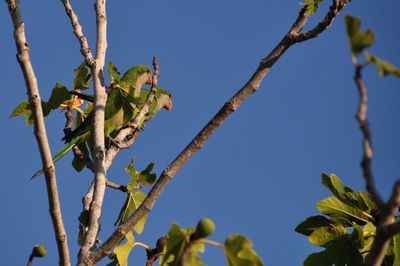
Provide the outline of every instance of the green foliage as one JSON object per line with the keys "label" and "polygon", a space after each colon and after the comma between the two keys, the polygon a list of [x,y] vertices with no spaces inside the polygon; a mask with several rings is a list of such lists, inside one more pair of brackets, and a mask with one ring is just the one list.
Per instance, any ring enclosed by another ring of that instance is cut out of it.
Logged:
{"label": "green foliage", "polygon": [[182,229],[177,224],[173,224],[171,228],[165,237],[166,241],[166,250],[165,254],[161,260],[159,265],[166,266],[176,266],[180,265],[181,259],[185,252],[188,252],[186,256],[186,266],[206,266],[200,259],[198,252],[204,252],[205,248],[204,244],[201,242],[191,242],[191,235],[194,234],[195,230],[193,227]]}
{"label": "green foliage", "polygon": [[156,174],[151,172],[152,171],[154,167],[154,163],[150,163],[143,171],[139,171],[135,170],[134,165],[134,161],[132,160],[130,164],[125,168],[125,172],[129,174],[131,177],[130,181],[127,188],[129,191],[132,190],[137,189],[143,186],[151,186],[156,180]]}
{"label": "green foliage", "polygon": [[[369,252],[376,233],[375,220],[373,214],[377,207],[368,193],[360,191],[353,191],[351,188],[343,186],[340,178],[333,174],[329,175],[321,174],[322,183],[334,195],[316,203],[317,207],[320,212],[328,216],[329,218],[321,215],[309,217],[297,226],[295,231],[308,237],[309,242],[316,246],[324,248],[323,251],[309,255],[303,263],[304,266],[312,266],[316,265],[325,266],[338,265],[359,266],[363,265],[364,258]],[[385,259],[388,263],[400,255],[400,251],[396,250],[396,238],[390,246]]]}
{"label": "green foliage", "polygon": [[370,29],[368,29],[364,31],[360,31],[361,22],[359,18],[350,15],[346,15],[345,17],[345,21],[348,39],[351,50],[353,56],[356,57],[367,48],[371,46],[374,43],[375,39],[374,32]]}
{"label": "green foliage", "polygon": [[115,64],[111,61],[107,64],[107,68],[109,75],[111,84],[115,84],[119,82],[121,78],[120,75],[120,73],[117,68]]}
{"label": "green foliage", "polygon": [[236,234],[227,238],[224,245],[224,250],[227,261],[229,266],[262,266],[263,264],[260,258],[252,248],[252,243],[245,237],[241,235]]}
{"label": "green foliage", "polygon": [[184,261],[184,265],[195,266],[201,266],[205,265],[200,259],[198,252],[204,253],[205,249],[205,244],[210,244],[222,248],[226,257],[229,266],[262,266],[263,264],[261,260],[252,248],[252,243],[244,236],[235,234],[227,238],[224,244],[219,243],[205,239],[205,235],[200,238],[198,234],[199,227],[206,226],[208,236],[213,230],[207,230],[210,229],[214,229],[214,224],[209,218],[200,219],[196,229],[192,227],[182,229],[177,224],[173,224],[166,236],[166,251],[160,262],[160,265],[165,266],[179,266]]}
{"label": "green foliage", "polygon": [[365,61],[368,63],[372,63],[376,65],[378,71],[378,75],[381,77],[383,77],[389,75],[393,75],[399,78],[400,78],[400,69],[395,66],[389,62],[381,59],[379,57],[372,55],[368,53],[365,53]]}
{"label": "green foliage", "polygon": [[359,231],[355,229],[352,234],[346,234],[340,235],[321,246],[325,248],[325,250],[320,252],[311,254],[303,263],[303,266],[316,266],[314,265],[323,266],[339,265],[356,266],[363,266],[363,258],[359,250],[361,247],[361,242],[362,236]]}
{"label": "green foliage", "polygon": [[[69,93],[67,88],[63,85],[57,82],[53,89],[50,97],[47,102],[41,101],[42,108],[44,117],[48,116],[52,111],[60,107],[61,108],[65,107],[74,100],[74,97]],[[74,70],[73,90],[83,90],[88,88],[92,78],[89,68],[86,65],[84,61],[78,68]],[[33,120],[32,107],[28,100],[25,100],[16,107],[11,113],[10,118],[20,115],[25,116],[27,125],[32,125],[34,121]]]}
{"label": "green foliage", "polygon": [[111,257],[112,257],[113,260],[106,266],[112,266],[116,265],[123,266],[128,266],[128,258],[130,253],[134,247],[135,245],[135,239],[133,234],[130,230],[125,236],[126,240],[126,242],[122,244],[115,248]]}
{"label": "green foliage", "polygon": [[89,211],[87,210],[83,210],[80,214],[79,219],[78,217],[79,224],[79,228],[78,239],[77,241],[79,246],[83,246],[84,240],[85,229],[89,226]]}
{"label": "green foliage", "polygon": [[316,13],[319,7],[319,3],[321,3],[324,1],[322,0],[304,0],[304,2],[300,3],[300,5],[306,7],[307,10],[312,14]]}
{"label": "green foliage", "polygon": [[[53,89],[50,97],[47,102],[41,101],[42,108],[44,117],[48,116],[53,110],[59,108],[63,103],[68,101],[72,98],[68,91],[66,87],[59,83],[57,83]],[[26,100],[21,103],[14,109],[10,115],[10,118],[20,115],[26,117],[26,125],[32,125],[34,121],[33,118],[32,107],[28,100]]]}
{"label": "green foliage", "polygon": [[[143,192],[139,191],[143,186],[150,186],[155,182],[156,178],[156,174],[151,172],[154,166],[154,163],[150,163],[143,171],[139,171],[135,170],[133,159],[130,164],[124,169],[131,177],[131,178],[127,186],[127,196],[124,204],[115,223],[115,225],[124,223],[130,216],[143,202],[147,195]],[[143,233],[145,223],[147,219],[147,214],[135,225],[134,230],[139,234]]]}
{"label": "green foliage", "polygon": [[[400,265],[400,234],[396,234],[393,239],[393,256],[394,258],[393,265],[397,266]],[[399,222],[400,220],[400,219],[398,216],[396,219],[396,222]]]}
{"label": "green foliage", "polygon": [[44,246],[40,244],[36,244],[33,248],[31,253],[32,257],[43,257],[45,256],[47,252],[45,246]]}
{"label": "green foliage", "polygon": [[87,67],[85,62],[83,62],[78,68],[74,70],[74,75],[73,90],[84,90],[89,88],[89,85],[92,80],[92,76],[90,72],[90,69]]}

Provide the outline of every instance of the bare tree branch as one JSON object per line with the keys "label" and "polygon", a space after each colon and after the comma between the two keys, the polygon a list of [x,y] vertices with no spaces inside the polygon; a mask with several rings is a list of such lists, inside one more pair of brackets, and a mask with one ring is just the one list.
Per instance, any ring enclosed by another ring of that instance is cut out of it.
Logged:
{"label": "bare tree branch", "polygon": [[96,12],[97,32],[97,40],[95,64],[92,64],[91,67],[94,85],[94,113],[93,130],[92,134],[94,141],[94,171],[95,171],[93,200],[90,205],[89,226],[84,238],[84,242],[79,253],[79,260],[78,265],[93,265],[88,256],[95,243],[100,226],[100,222],[101,212],[106,185],[106,178],[105,157],[104,128],[105,108],[107,97],[104,81],[104,72],[105,57],[107,45],[107,37],[106,0],[96,0],[95,8]]}
{"label": "bare tree branch", "polygon": [[393,236],[400,233],[400,222],[395,222],[395,216],[400,206],[400,181],[397,181],[393,189],[392,194],[388,202],[384,205],[380,216],[375,239],[368,255],[366,258],[365,265],[368,266],[381,266],[385,257],[388,248],[391,240]]}
{"label": "bare tree branch", "polygon": [[371,136],[368,119],[367,118],[367,109],[368,103],[367,92],[367,88],[363,82],[361,73],[363,66],[359,64],[355,64],[355,74],[354,79],[356,83],[359,92],[360,98],[359,108],[356,117],[359,122],[360,128],[362,132],[363,136],[363,158],[361,164],[365,181],[366,182],[367,190],[371,195],[373,199],[377,205],[379,209],[382,209],[384,203],[376,189],[371,168],[371,161],[373,156],[373,152]]}
{"label": "bare tree branch", "polygon": [[[143,202],[124,224],[120,225],[104,243],[102,246],[91,254],[92,261],[98,261],[111,252],[114,247],[124,238],[124,235],[132,229],[142,217],[150,211],[161,193],[169,182],[175,175],[191,157],[194,153],[201,149],[208,139],[215,131],[239,106],[244,100],[258,89],[265,76],[273,65],[284,53],[288,48],[296,42],[294,38],[302,29],[307,21],[310,14],[305,7],[300,12],[298,17],[293,25],[288,32],[279,43],[260,63],[255,72],[249,80],[218,112],[198,134],[163,172]],[[350,1],[342,1],[347,4]],[[337,16],[339,12],[333,15]]]}
{"label": "bare tree branch", "polygon": [[14,36],[18,53],[17,58],[22,70],[26,84],[29,101],[32,107],[34,122],[34,133],[39,147],[45,176],[47,192],[49,204],[49,210],[55,233],[59,256],[59,265],[70,265],[70,261],[67,237],[64,226],[62,217],[54,166],[46,132],[38,85],[34,71],[30,61],[29,48],[25,34],[25,25],[21,17],[17,1],[13,0],[7,0],[9,12],[13,23],[14,31]]}
{"label": "bare tree branch", "polygon": [[400,233],[400,222],[394,223],[396,214],[400,206],[400,180],[395,185],[391,197],[387,203],[384,202],[378,192],[375,185],[371,167],[371,163],[373,155],[372,141],[367,114],[368,103],[367,88],[363,82],[361,72],[363,68],[363,65],[357,63],[355,56],[352,59],[355,69],[355,74],[354,78],[360,97],[360,101],[358,110],[356,116],[360,126],[360,129],[363,135],[363,158],[361,163],[364,179],[366,183],[367,190],[377,205],[379,214],[376,235],[370,251],[365,260],[365,265],[370,266],[380,266],[383,262],[392,237],[396,234]]}
{"label": "bare tree branch", "polygon": [[65,8],[65,10],[71,21],[71,22],[74,32],[75,35],[79,41],[81,48],[81,52],[85,59],[88,66],[90,67],[94,64],[94,59],[88,44],[86,36],[83,33],[82,28],[79,22],[78,17],[74,11],[69,1],[70,0],[61,0]]}
{"label": "bare tree branch", "polygon": [[123,192],[127,192],[127,186],[114,183],[114,182],[107,180],[106,181],[106,185],[107,187],[122,191]]}

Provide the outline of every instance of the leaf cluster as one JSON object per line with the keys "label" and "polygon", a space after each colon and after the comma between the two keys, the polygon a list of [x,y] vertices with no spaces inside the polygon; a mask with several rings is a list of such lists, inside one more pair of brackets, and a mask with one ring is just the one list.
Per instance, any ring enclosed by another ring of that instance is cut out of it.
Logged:
{"label": "leaf cluster", "polygon": [[[309,242],[316,246],[324,248],[321,252],[314,253],[308,256],[303,263],[304,266],[311,266],[318,265],[325,266],[338,265],[359,266],[364,265],[364,258],[369,252],[376,234],[377,207],[368,193],[361,191],[355,191],[350,188],[343,185],[339,177],[333,174],[329,175],[321,174],[322,183],[333,195],[317,202],[316,207],[323,215],[311,216],[297,226],[295,231],[308,237]],[[386,265],[394,265],[392,261],[400,261],[400,251],[399,246],[400,236],[396,235],[391,243],[385,258]]]}
{"label": "leaf cluster", "polygon": [[[199,238],[193,237],[199,229],[199,225],[195,228],[191,227],[187,228],[181,228],[178,224],[173,224],[171,228],[165,237],[166,241],[166,250],[164,255],[160,262],[160,265],[165,266],[176,266],[181,265],[184,260],[184,265],[191,266],[205,266],[206,264],[202,262],[199,253],[205,253],[205,244],[209,244],[217,246],[223,249],[228,266],[262,266],[263,264],[257,253],[253,250],[251,241],[249,241],[244,235],[235,234],[228,237],[223,244],[211,241],[208,241],[204,238]],[[202,220],[198,222],[201,223]]]}
{"label": "leaf cluster", "polygon": [[383,77],[388,75],[392,75],[396,77],[400,78],[400,69],[395,66],[389,62],[382,59],[365,51],[368,48],[372,46],[375,41],[375,36],[374,32],[370,29],[360,30],[361,26],[361,21],[359,18],[346,14],[345,19],[346,29],[348,41],[350,48],[352,54],[353,62],[357,62],[357,57],[364,51],[364,62],[363,66],[373,63],[377,68],[378,76]]}

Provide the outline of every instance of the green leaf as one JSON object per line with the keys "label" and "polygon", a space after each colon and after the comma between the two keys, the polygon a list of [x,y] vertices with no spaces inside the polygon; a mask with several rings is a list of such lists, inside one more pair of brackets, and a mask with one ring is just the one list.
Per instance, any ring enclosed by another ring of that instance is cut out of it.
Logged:
{"label": "green leaf", "polygon": [[338,238],[339,237],[346,234],[346,230],[344,227],[340,226],[326,226],[316,229],[307,239],[311,242],[310,243],[316,246],[323,246],[328,242]]}
{"label": "green leaf", "polygon": [[320,252],[309,255],[303,263],[303,266],[329,266],[333,265],[340,266],[363,266],[363,258],[359,251],[359,245],[360,241],[359,236],[359,232],[355,230],[351,235],[347,234],[339,236],[339,237],[324,244],[325,250]]}
{"label": "green leaf", "polygon": [[137,171],[134,167],[134,161],[132,160],[130,164],[125,168],[125,170],[131,177],[131,179],[127,187],[128,191],[139,188],[139,183],[143,186],[148,186],[152,185],[155,181],[157,176],[156,174],[151,172],[152,171],[154,167],[154,163],[150,163],[143,171]]}
{"label": "green leaf", "polygon": [[349,15],[345,15],[345,19],[347,34],[348,39],[351,50],[353,56],[357,56],[363,51],[374,43],[375,38],[374,33],[372,30],[368,29],[364,31],[360,31],[361,22],[359,18]]}
{"label": "green leaf", "polygon": [[304,2],[300,3],[301,6],[305,6],[310,13],[313,14],[317,11],[319,7],[319,3],[323,2],[323,0],[304,0]]}
{"label": "green leaf", "polygon": [[362,211],[371,211],[376,209],[376,205],[371,198],[368,193],[364,192],[356,192],[349,188],[342,185],[340,178],[333,174],[329,176],[323,173],[322,173],[321,177],[323,185],[329,189],[336,198],[343,202],[343,203],[359,209]]}
{"label": "green leaf", "polygon": [[371,223],[368,223],[364,226],[363,231],[364,242],[362,248],[360,249],[360,253],[363,254],[367,254],[370,250],[372,246],[375,236],[376,232],[376,228],[374,224],[370,222]]}
{"label": "green leaf", "polygon": [[[74,169],[78,172],[80,172],[86,167],[85,162],[83,162],[76,156],[74,156],[72,161],[72,165]],[[89,151],[87,147],[86,141],[84,141],[76,145],[82,153],[87,157],[89,158]]]}
{"label": "green leaf", "polygon": [[342,202],[338,198],[334,197],[330,197],[319,201],[318,201],[316,205],[319,211],[336,219],[337,220],[344,220],[348,222],[354,222],[363,225],[374,219],[370,214],[359,209]]}
{"label": "green leaf", "polygon": [[78,217],[79,223],[79,227],[78,240],[78,244],[79,246],[83,246],[84,242],[84,235],[86,232],[87,227],[88,229],[89,223],[89,211],[87,210],[83,210],[80,214],[79,219]]}
{"label": "green leaf", "polygon": [[[393,238],[393,251],[394,259],[393,266],[400,266],[400,234],[396,234]],[[397,216],[396,221],[399,222],[400,220],[399,216],[398,218]]]}
{"label": "green leaf", "polygon": [[11,113],[9,118],[11,118],[19,115],[27,117],[26,118],[26,123],[27,125],[31,125],[34,123],[32,113],[32,108],[28,100],[21,102]]}
{"label": "green leaf", "polygon": [[299,224],[295,229],[295,231],[301,234],[308,236],[314,231],[319,228],[324,227],[331,226],[332,222],[324,216],[320,215],[316,215],[318,216],[313,216],[309,217],[304,221]]}
{"label": "green leaf", "polygon": [[[43,116],[45,117],[50,114],[51,111],[59,107],[63,103],[67,101],[71,100],[71,96],[68,92],[67,88],[58,82],[53,89],[50,97],[47,102],[41,101],[42,108],[43,112]],[[14,109],[10,115],[10,118],[20,115],[25,116],[27,125],[32,125],[34,121],[33,122],[33,118],[32,107],[28,100],[26,100],[21,103]]]}
{"label": "green leaf", "polygon": [[181,258],[184,253],[186,248],[190,249],[188,252],[185,263],[185,266],[206,266],[200,259],[198,252],[204,252],[205,248],[204,244],[198,241],[190,242],[190,236],[194,233],[195,229],[191,227],[190,228],[182,229],[177,224],[173,224],[171,228],[165,237],[166,241],[166,249],[165,254],[160,261],[160,265],[165,266],[176,266],[180,265]]}
{"label": "green leaf", "polygon": [[115,64],[111,61],[107,64],[107,69],[109,74],[110,80],[110,84],[117,83],[120,81],[120,74]]}
{"label": "green leaf", "polygon": [[[345,201],[344,202],[361,210],[361,211],[370,212],[376,209],[377,207],[375,203],[367,192],[361,191],[358,191],[354,192],[348,192],[343,195],[345,199]],[[372,216],[369,217],[372,219]]]}
{"label": "green leaf", "polygon": [[124,244],[120,245],[113,250],[115,251],[113,251],[117,258],[119,266],[128,266],[128,258],[131,251],[134,248],[135,240],[134,236],[131,230],[125,235],[126,241]]}
{"label": "green leaf", "polygon": [[229,266],[262,266],[263,264],[260,258],[252,248],[252,243],[245,237],[241,235],[235,234],[227,238],[224,245],[225,247],[224,251]]}
{"label": "green leaf", "polygon": [[61,84],[60,83],[56,83],[55,87],[53,89],[50,97],[48,101],[43,105],[43,103],[42,102],[44,116],[46,116],[53,110],[57,108],[63,103],[66,101],[70,100],[72,96],[69,93],[67,88]]}
{"label": "green leaf", "polygon": [[76,90],[82,90],[87,89],[89,88],[89,84],[92,79],[92,76],[89,68],[87,67],[85,62],[83,62],[78,68],[74,70],[74,80],[73,89]]}
{"label": "green leaf", "polygon": [[341,197],[341,195],[347,192],[345,188],[342,184],[342,183],[341,179],[334,174],[331,174],[329,177],[327,174],[323,173],[321,174],[322,184],[329,189],[332,193],[334,195],[337,197]]}
{"label": "green leaf", "polygon": [[146,170],[141,171],[139,175],[139,181],[142,185],[147,186],[151,186],[156,180],[157,175],[156,174],[151,172],[152,171],[154,167],[154,163],[150,163],[145,169]]}
{"label": "green leaf", "polygon": [[366,53],[365,54],[365,61],[370,63],[374,63],[376,65],[378,72],[378,74],[381,78],[382,77],[389,75],[393,75],[399,78],[400,78],[400,69],[395,66],[387,61],[383,60],[376,56]]}
{"label": "green leaf", "polygon": [[[147,196],[145,193],[138,191],[128,191],[126,200],[121,210],[117,220],[114,225],[121,224],[128,220],[128,219],[133,212],[139,207],[146,197]],[[135,225],[134,229],[136,233],[141,234],[143,232],[144,228],[147,218],[147,214]]]}

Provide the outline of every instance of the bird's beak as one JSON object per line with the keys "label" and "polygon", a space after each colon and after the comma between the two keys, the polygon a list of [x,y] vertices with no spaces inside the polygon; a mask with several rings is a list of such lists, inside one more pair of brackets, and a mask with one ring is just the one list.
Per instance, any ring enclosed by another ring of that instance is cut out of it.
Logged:
{"label": "bird's beak", "polygon": [[152,84],[152,77],[153,76],[149,75],[147,81],[146,79],[146,84]]}
{"label": "bird's beak", "polygon": [[165,106],[164,104],[164,108],[168,110],[169,111],[173,110],[172,109],[172,101],[169,101]]}

